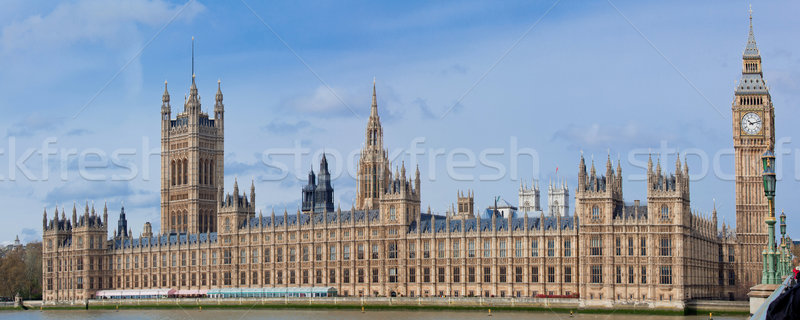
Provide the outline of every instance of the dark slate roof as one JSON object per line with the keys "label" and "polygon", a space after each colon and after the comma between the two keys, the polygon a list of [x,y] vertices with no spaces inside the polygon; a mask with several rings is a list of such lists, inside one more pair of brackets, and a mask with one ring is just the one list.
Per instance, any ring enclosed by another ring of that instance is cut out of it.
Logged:
{"label": "dark slate roof", "polygon": [[640,204],[639,206],[626,204],[624,205],[615,207],[614,214],[615,219],[621,218],[626,219],[644,219],[648,218],[647,205]]}
{"label": "dark slate roof", "polygon": [[[412,221],[409,226],[408,233],[416,233],[418,229],[423,233],[431,233],[431,217],[433,216],[434,223],[433,229],[436,233],[448,231],[450,232],[461,232],[463,227],[468,232],[474,232],[478,226],[478,219],[472,218],[463,220],[463,226],[461,219],[451,219],[449,228],[447,228],[447,220],[445,216],[426,214],[422,213],[418,226],[416,221]],[[578,227],[577,218],[571,216],[561,217],[559,225],[559,219],[555,216],[533,217],[528,216],[528,226],[529,230],[541,230],[542,226],[544,230],[571,229]],[[509,221],[512,231],[524,231],[525,226],[524,217],[522,218],[513,218],[510,220],[501,218],[497,218],[495,222],[495,227],[497,231],[509,231]],[[492,223],[491,219],[480,219],[480,228],[481,232],[490,232],[492,227]]]}
{"label": "dark slate roof", "polygon": [[102,226],[102,220],[100,216],[94,215],[85,216],[87,215],[80,215],[78,221],[79,219],[79,225],[82,226]]}
{"label": "dark slate roof", "polygon": [[137,247],[162,246],[180,244],[191,244],[212,242],[210,243],[217,242],[217,235],[216,231],[211,233],[191,234],[174,234],[155,236],[148,238],[119,238],[113,239],[113,249],[122,248]]}
{"label": "dark slate roof", "polygon": [[[336,212],[328,212],[325,214],[315,214],[311,215],[303,213],[297,214],[279,215],[275,215],[275,227],[292,226],[297,226],[298,218],[301,225],[306,225],[312,222],[312,216],[314,224],[322,224],[326,221],[330,224],[339,223],[338,218],[343,223],[352,223],[352,219],[355,218],[356,222],[363,222],[365,217],[369,217],[371,223],[379,221],[380,217],[379,210],[370,210],[368,211],[360,210],[353,212],[349,211],[343,211],[339,214]],[[252,217],[239,227],[244,228],[248,227],[255,228],[263,225],[265,227],[272,227],[273,222],[271,216]]]}

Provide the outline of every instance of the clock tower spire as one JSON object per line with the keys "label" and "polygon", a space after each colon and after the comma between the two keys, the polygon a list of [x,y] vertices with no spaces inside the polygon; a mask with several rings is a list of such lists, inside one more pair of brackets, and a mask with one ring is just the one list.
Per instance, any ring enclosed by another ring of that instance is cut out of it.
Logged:
{"label": "clock tower spire", "polygon": [[763,76],[761,58],[754,36],[752,20],[752,10],[750,10],[750,22],[748,38],[742,58],[742,75],[735,89],[735,96],[732,104],[733,140],[735,155],[735,195],[737,250],[739,259],[737,263],[737,283],[741,289],[740,294],[747,292],[748,288],[759,282],[762,271],[762,251],[767,240],[767,232],[764,220],[768,214],[768,204],[764,193],[761,175],[761,155],[767,150],[771,150],[775,140],[774,111],[769,91]]}

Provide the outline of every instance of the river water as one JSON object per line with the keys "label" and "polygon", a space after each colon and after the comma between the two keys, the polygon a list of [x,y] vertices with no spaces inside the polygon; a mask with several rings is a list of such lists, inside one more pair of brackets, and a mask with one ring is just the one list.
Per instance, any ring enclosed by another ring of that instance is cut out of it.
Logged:
{"label": "river water", "polygon": [[[572,317],[564,313],[532,312],[492,312],[492,316],[488,318],[488,313],[476,311],[368,311],[364,313],[352,310],[292,310],[258,309],[248,310],[244,309],[230,310],[169,309],[171,310],[122,310],[118,311],[94,310],[11,311],[0,311],[0,319],[223,319],[227,320],[246,319],[264,319],[287,320],[313,319],[326,320],[393,320],[397,319],[434,320],[506,319],[514,320],[573,319],[673,320],[686,319],[701,320],[707,320],[709,315],[697,316],[667,316],[645,315],[615,314],[577,314]],[[746,316],[713,316],[716,320],[731,319],[746,319]]]}

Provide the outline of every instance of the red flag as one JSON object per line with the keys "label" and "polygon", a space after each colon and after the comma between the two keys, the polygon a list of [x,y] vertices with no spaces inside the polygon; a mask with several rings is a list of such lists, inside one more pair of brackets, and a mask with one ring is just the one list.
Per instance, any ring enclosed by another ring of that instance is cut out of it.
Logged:
{"label": "red flag", "polygon": [[558,165],[556,168],[556,174],[557,176],[558,169]]}

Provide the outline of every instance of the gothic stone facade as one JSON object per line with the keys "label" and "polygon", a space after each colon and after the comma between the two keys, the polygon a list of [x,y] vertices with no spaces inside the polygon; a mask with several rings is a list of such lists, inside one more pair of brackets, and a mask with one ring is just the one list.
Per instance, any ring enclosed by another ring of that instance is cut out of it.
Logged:
{"label": "gothic stone facade", "polygon": [[[739,263],[746,246],[739,243],[741,220],[736,235],[725,224],[719,229],[715,209],[710,218],[691,211],[687,165],[677,158],[673,175],[650,163],[647,174],[647,204],[623,202],[621,165],[607,161],[605,174],[597,174],[593,162],[589,172],[581,155],[574,215],[524,215],[520,218],[482,218],[474,213],[472,192],[458,194],[459,211],[442,215],[420,211],[421,187],[418,167],[413,178],[407,177],[404,163],[393,172],[386,154],[374,87],[372,104],[359,164],[356,202],[351,210],[331,209],[333,190],[326,181],[308,181],[313,201],[294,213],[255,214],[255,188],[251,185],[249,197],[234,183],[231,194],[223,195],[223,108],[221,88],[217,90],[213,119],[202,113],[194,79],[182,113],[172,120],[167,91],[162,98],[162,173],[161,232],[155,235],[147,222],[141,235],[133,237],[122,208],[114,236],[108,239],[108,210],[104,206],[102,217],[87,203],[80,216],[74,206],[71,219],[56,208],[53,218],[43,217],[43,299],[48,303],[93,299],[96,290],[164,288],[185,289],[322,286],[335,287],[342,296],[576,296],[586,305],[612,305],[618,303],[679,303],[696,298],[743,298],[747,288],[738,275],[752,265]],[[743,170],[737,155],[737,202],[739,195],[739,171]],[[765,118],[771,119],[771,109],[761,100]],[[327,161],[322,162],[319,173],[327,174]]]}

